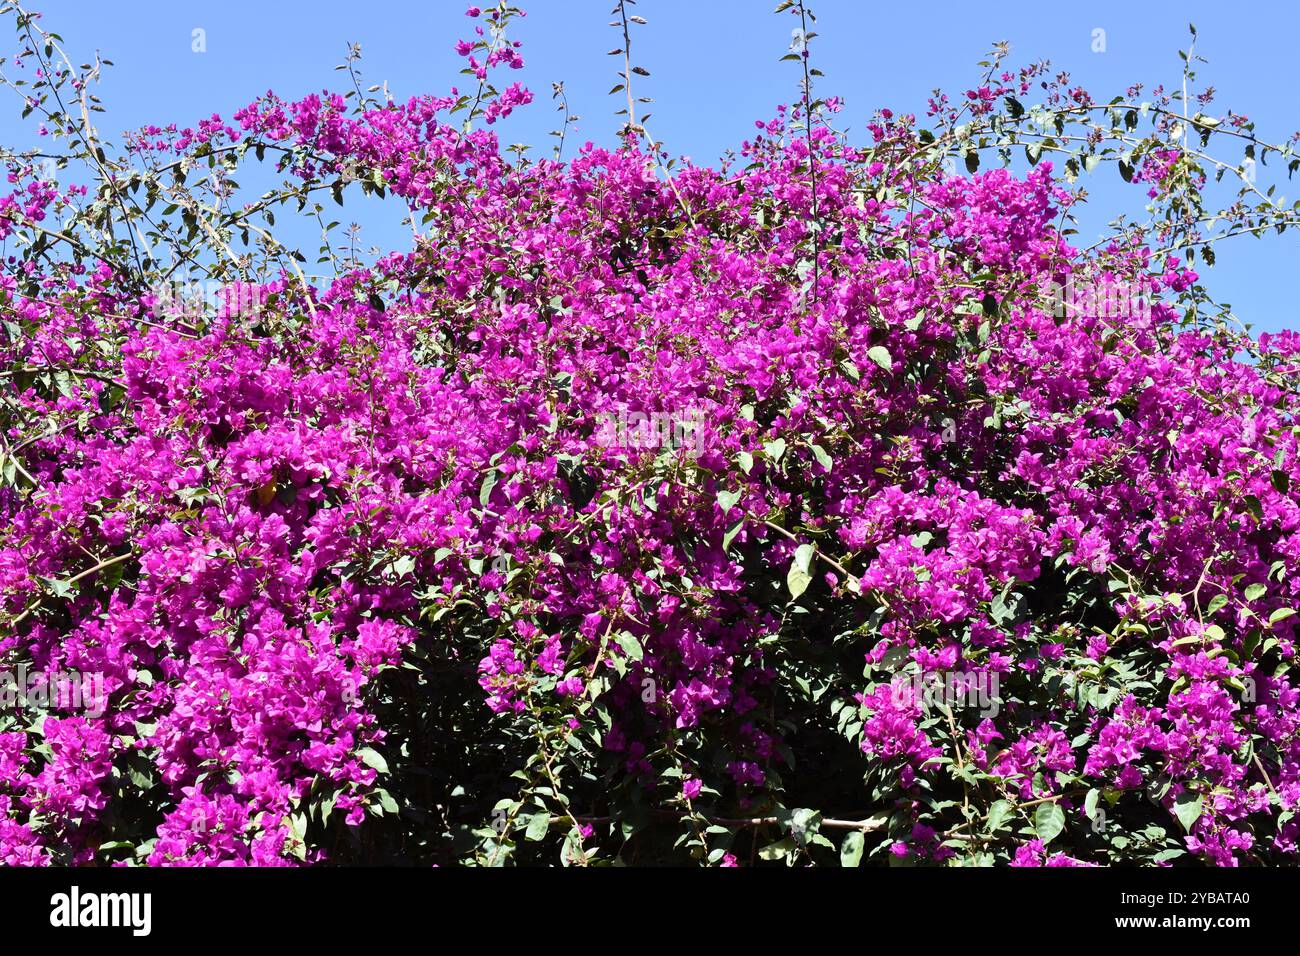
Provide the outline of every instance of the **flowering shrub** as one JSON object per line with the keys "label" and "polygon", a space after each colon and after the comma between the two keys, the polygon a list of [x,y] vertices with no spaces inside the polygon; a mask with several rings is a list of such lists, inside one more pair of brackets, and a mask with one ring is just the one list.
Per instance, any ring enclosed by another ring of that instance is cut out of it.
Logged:
{"label": "flowering shrub", "polygon": [[[1104,105],[1040,64],[1012,71],[996,49],[979,86],[955,102],[937,93],[927,119],[880,110],[857,145],[833,127],[840,101],[815,96],[809,10],[788,0],[803,91],[717,168],[670,161],[637,114],[629,10],[618,4],[625,99],[622,145],[540,160],[502,153],[493,127],[533,95],[495,77],[522,64],[509,4],[469,11],[477,33],[460,43],[470,89],[400,101],[361,92],[260,100],[189,129],[139,129],[115,155],[93,126],[99,63],[75,68],[37,17],[11,6],[21,49],[5,69],[53,145],[37,153],[8,152],[9,194],[0,198],[2,418],[0,473],[0,651],[31,687],[47,674],[99,675],[99,707],[25,695],[0,712],[0,857],[9,864],[555,863],[637,862],[1054,865],[1294,863],[1300,834],[1300,695],[1292,672],[1300,591],[1300,334],[1248,335],[1212,300],[1195,268],[1222,235],[1287,229],[1298,215],[1255,184],[1254,160],[1295,170],[1294,144],[1266,145],[1245,116],[1207,116],[1209,97],[1136,90]],[[318,219],[360,192],[409,209],[412,248],[367,258],[323,240],[319,281],[276,214]],[[1150,222],[1117,224],[1109,241],[1081,249],[1069,228],[1086,176],[1113,168],[1150,191]],[[282,183],[246,203],[234,176],[246,166],[281,174]],[[175,291],[189,274],[222,290],[207,302]]]}

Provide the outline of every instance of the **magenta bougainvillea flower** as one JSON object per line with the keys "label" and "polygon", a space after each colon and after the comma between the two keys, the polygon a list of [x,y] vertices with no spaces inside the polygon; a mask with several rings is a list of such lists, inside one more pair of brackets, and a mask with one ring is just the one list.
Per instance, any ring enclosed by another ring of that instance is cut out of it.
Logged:
{"label": "magenta bougainvillea flower", "polygon": [[[921,118],[880,110],[858,144],[832,126],[844,103],[805,92],[717,166],[667,162],[633,114],[613,149],[585,143],[564,158],[527,160],[501,148],[494,128],[534,97],[521,83],[495,80],[523,63],[506,30],[521,12],[504,4],[466,11],[481,28],[457,45],[473,88],[400,100],[352,94],[259,97],[229,118],[135,131],[122,157],[72,153],[109,186],[58,186],[19,155],[0,203],[0,240],[24,237],[0,276],[0,644],[13,690],[0,716],[0,859],[9,864],[271,865],[360,861],[481,862],[673,857],[726,866],[771,860],[1036,866],[1295,863],[1300,792],[1300,698],[1292,671],[1300,590],[1300,334],[1250,335],[1227,324],[1207,298],[1197,262],[1208,141],[1220,120],[1172,132],[1181,110],[1158,98],[1130,122],[1127,105],[1103,107],[1043,67],[992,71],[977,88]],[[411,246],[366,257],[327,242],[321,278],[275,236],[275,217],[363,191],[410,212]],[[1149,191],[1162,216],[1086,247],[1067,226],[1083,176],[1104,162]],[[35,91],[87,81],[41,44],[39,20],[19,28]],[[259,160],[285,179],[266,199],[232,202],[223,178]],[[62,675],[95,676],[102,701],[72,705],[48,692]],[[1083,147],[1046,146],[1048,118],[1083,124]],[[207,302],[173,294],[179,270],[221,287]],[[1242,122],[1221,126],[1267,149]]]}

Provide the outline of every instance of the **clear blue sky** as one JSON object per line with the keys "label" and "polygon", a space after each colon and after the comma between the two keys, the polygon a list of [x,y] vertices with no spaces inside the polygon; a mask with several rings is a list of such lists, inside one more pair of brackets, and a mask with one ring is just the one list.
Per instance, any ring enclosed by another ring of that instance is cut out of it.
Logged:
{"label": "clear blue sky", "polygon": [[[1013,64],[1045,57],[1106,100],[1135,82],[1175,84],[1190,20],[1199,30],[1198,52],[1210,59],[1200,76],[1221,91],[1215,107],[1232,108],[1255,119],[1264,138],[1279,142],[1300,126],[1293,70],[1300,4],[1195,2],[1168,3],[870,2],[866,0],[811,0],[819,21],[813,56],[824,73],[817,92],[844,96],[848,104],[840,119],[857,128],[877,106],[921,113],[931,88],[960,92],[978,76],[975,64],[996,40],[1011,41]],[[45,27],[63,34],[76,61],[98,51],[115,62],[99,92],[109,109],[100,129],[111,136],[147,122],[188,124],[213,112],[229,114],[269,88],[287,97],[346,85],[346,75],[332,69],[344,59],[348,40],[362,43],[364,80],[387,83],[396,96],[447,91],[463,62],[451,48],[475,23],[463,16],[468,0],[390,0],[384,3],[223,0],[213,3],[28,0],[46,14]],[[634,59],[653,74],[638,80],[637,93],[655,97],[649,127],[673,151],[707,163],[753,133],[753,121],[796,97],[796,64],[777,62],[789,44],[793,18],[771,14],[776,0],[641,0],[636,10],[650,25],[634,29]],[[498,126],[504,143],[527,142],[546,152],[557,116],[550,105],[551,81],[564,80],[573,110],[582,116],[575,138],[609,142],[621,101],[608,95],[619,59],[605,55],[620,39],[608,25],[611,0],[518,0],[530,13],[515,29],[528,65],[517,76],[534,90],[537,102]],[[1202,271],[1213,292],[1258,330],[1300,327],[1293,296],[1300,270],[1300,234],[1263,239],[1239,238],[1222,245],[1218,267]],[[1100,221],[1143,194],[1121,184],[1112,166],[1100,168],[1093,194]],[[16,109],[2,106],[0,143],[30,143]],[[206,53],[192,52],[193,29],[206,31]],[[1092,52],[1094,29],[1105,29],[1106,52]],[[388,242],[383,226],[365,234],[368,242]],[[1300,195],[1299,181],[1278,188],[1289,197]]]}

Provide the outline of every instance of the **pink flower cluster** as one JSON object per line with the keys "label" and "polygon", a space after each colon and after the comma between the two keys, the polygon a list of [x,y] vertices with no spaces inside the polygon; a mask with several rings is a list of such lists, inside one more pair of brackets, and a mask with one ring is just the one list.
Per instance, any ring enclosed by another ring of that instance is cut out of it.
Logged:
{"label": "pink flower cluster", "polygon": [[[285,101],[269,93],[235,114],[238,130],[213,117],[192,130],[149,129],[139,143],[185,150],[236,140],[291,150],[293,174],[312,184],[358,169],[418,211],[416,243],[310,290],[288,271],[256,285],[256,315],[223,306],[193,328],[151,321],[139,284],[110,264],[37,276],[41,294],[5,279],[0,361],[15,374],[7,396],[40,430],[10,425],[27,476],[0,490],[0,651],[38,666],[104,674],[110,707],[100,716],[51,714],[0,732],[0,859],[12,864],[103,861],[122,819],[134,820],[147,864],[275,864],[334,860],[342,841],[312,839],[326,806],[357,831],[381,817],[403,748],[391,747],[395,672],[433,660],[471,671],[472,701],[502,728],[555,714],[564,733],[593,738],[612,780],[664,799],[761,804],[803,729],[783,712],[808,660],[859,719],[852,732],[877,799],[897,818],[885,852],[938,862],[953,854],[925,789],[1061,807],[1074,840],[1066,854],[1017,829],[1003,852],[1017,867],[1108,860],[1082,809],[1092,789],[1115,820],[1157,818],[1185,851],[1218,864],[1296,859],[1300,782],[1300,695],[1291,675],[1300,584],[1300,448],[1295,427],[1297,335],[1250,338],[1183,324],[1179,296],[1199,278],[1184,263],[1124,244],[1084,253],[1058,229],[1068,193],[1045,161],[1023,177],[1004,170],[921,182],[908,202],[910,123],[878,119],[871,150],[848,147],[825,127],[792,137],[785,111],[742,148],[743,172],[685,164],[668,183],[641,149],[584,147],[571,162],[510,162],[489,129],[465,133],[452,115],[459,97],[423,96],[354,114],[337,94]],[[917,669],[996,675],[1004,690],[997,714],[947,718],[899,695],[877,669],[887,657]],[[1094,275],[1157,289],[1143,316],[1055,315],[1034,290]],[[616,447],[600,440],[602,422],[628,408],[699,418],[694,447]],[[0,238],[40,215],[54,195],[29,185],[0,201]],[[515,83],[486,104],[488,124],[532,99]],[[518,65],[510,47],[486,64]]]}

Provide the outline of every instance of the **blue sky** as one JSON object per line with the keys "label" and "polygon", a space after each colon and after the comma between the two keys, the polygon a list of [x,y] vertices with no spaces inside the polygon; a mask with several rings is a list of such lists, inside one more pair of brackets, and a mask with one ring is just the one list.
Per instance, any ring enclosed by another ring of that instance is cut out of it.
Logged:
{"label": "blue sky", "polygon": [[[813,0],[820,35],[812,49],[816,65],[826,74],[817,91],[847,99],[841,119],[855,129],[878,106],[919,113],[934,86],[958,93],[977,78],[976,63],[997,39],[1012,42],[1012,63],[1046,58],[1105,100],[1135,82],[1175,84],[1181,74],[1177,51],[1186,47],[1188,20],[1198,27],[1202,79],[1220,90],[1216,107],[1250,114],[1265,139],[1283,141],[1300,123],[1290,68],[1300,27],[1300,5],[1185,2],[1175,4],[974,2],[880,3],[861,0]],[[269,88],[287,97],[345,85],[346,75],[335,71],[350,40],[362,44],[364,80],[387,83],[396,96],[440,92],[462,80],[452,43],[472,31],[465,0],[390,0],[382,4],[317,0],[311,3],[234,0],[202,4],[28,0],[46,14],[45,27],[63,34],[75,61],[99,51],[114,63],[99,91],[109,111],[99,125],[108,136],[148,122],[189,124],[215,111],[225,116]],[[674,152],[708,163],[753,133],[753,122],[796,97],[796,64],[777,62],[789,44],[793,18],[771,14],[776,0],[641,0],[635,11],[650,22],[634,31],[634,59],[653,75],[638,79],[637,94],[655,97],[649,127]],[[611,0],[519,0],[530,14],[515,28],[528,66],[517,75],[538,94],[535,103],[498,126],[504,143],[529,142],[548,153],[556,118],[550,103],[551,81],[564,81],[572,110],[582,116],[574,140],[610,141],[622,100],[608,95],[619,59],[605,55],[620,39],[608,24]],[[1220,246],[1218,266],[1201,272],[1215,295],[1232,303],[1238,315],[1258,330],[1300,327],[1292,293],[1300,270],[1300,234],[1263,239],[1239,238]],[[1096,223],[1144,198],[1104,165],[1089,184]],[[0,105],[0,143],[31,142],[17,110]],[[365,236],[369,242],[403,241],[393,225],[377,223]],[[205,30],[206,52],[192,51],[194,29]],[[1095,29],[1105,30],[1105,53],[1093,52]],[[1278,188],[1288,199],[1300,195],[1300,180]]]}

